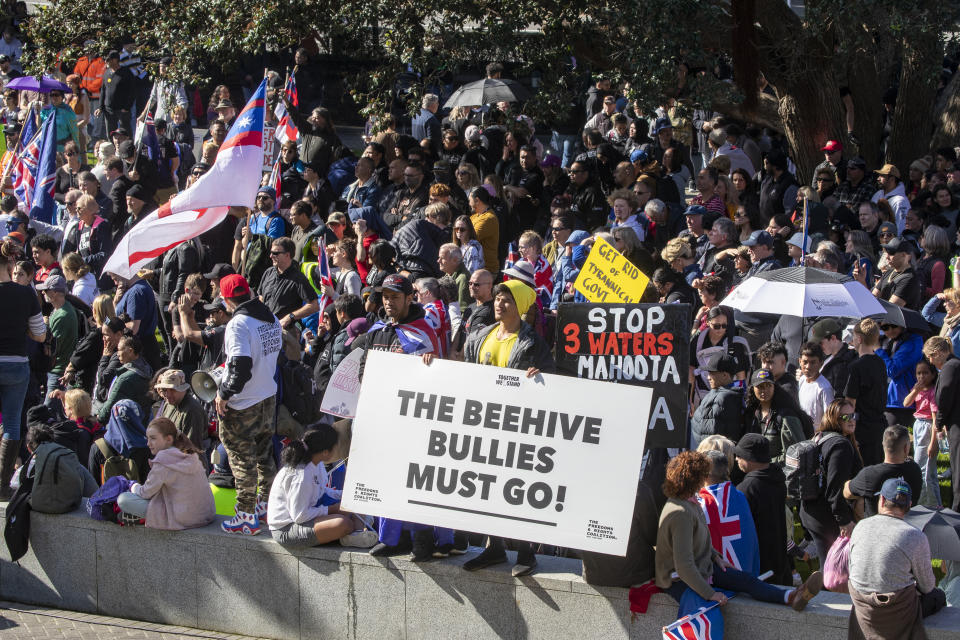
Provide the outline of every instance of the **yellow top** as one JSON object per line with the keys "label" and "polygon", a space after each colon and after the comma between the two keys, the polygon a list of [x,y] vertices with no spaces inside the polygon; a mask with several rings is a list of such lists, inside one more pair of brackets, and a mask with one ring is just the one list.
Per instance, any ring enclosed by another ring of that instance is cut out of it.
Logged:
{"label": "yellow top", "polygon": [[503,339],[498,338],[499,327],[491,331],[484,340],[479,351],[479,363],[501,367],[507,367],[510,355],[517,341],[518,333],[513,333],[509,334]]}

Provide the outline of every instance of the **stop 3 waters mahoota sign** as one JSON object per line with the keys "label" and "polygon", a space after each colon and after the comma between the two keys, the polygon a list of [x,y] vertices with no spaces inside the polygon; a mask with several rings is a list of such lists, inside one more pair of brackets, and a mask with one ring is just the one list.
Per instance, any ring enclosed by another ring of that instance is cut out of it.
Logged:
{"label": "stop 3 waters mahoota sign", "polygon": [[441,360],[425,365],[418,356],[369,351],[354,425],[342,505],[346,511],[611,554],[625,555],[629,535],[646,429],[637,427],[638,416],[649,416],[650,390],[547,374],[528,378],[525,371]]}

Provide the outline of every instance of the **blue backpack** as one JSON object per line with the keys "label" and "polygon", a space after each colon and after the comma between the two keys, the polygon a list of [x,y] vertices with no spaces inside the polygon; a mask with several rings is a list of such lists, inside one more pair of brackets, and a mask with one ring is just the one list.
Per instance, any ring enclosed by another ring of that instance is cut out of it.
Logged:
{"label": "blue backpack", "polygon": [[92,519],[117,523],[118,509],[116,509],[117,499],[120,494],[128,491],[134,482],[123,476],[112,476],[89,498],[87,505],[87,511]]}

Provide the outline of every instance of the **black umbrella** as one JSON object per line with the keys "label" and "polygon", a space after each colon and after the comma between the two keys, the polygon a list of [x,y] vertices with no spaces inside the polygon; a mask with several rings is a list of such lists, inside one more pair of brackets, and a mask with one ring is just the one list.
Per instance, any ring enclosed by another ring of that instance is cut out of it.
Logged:
{"label": "black umbrella", "polygon": [[445,103],[444,108],[451,108],[465,106],[476,106],[495,103],[500,101],[513,102],[524,101],[530,98],[530,92],[522,85],[514,80],[485,78],[462,86],[455,91]]}
{"label": "black umbrella", "polygon": [[927,536],[931,552],[931,557],[946,560],[960,560],[960,536],[958,532],[960,525],[960,513],[949,509],[933,509],[923,506],[913,507],[904,517],[904,521],[919,529]]}
{"label": "black umbrella", "polygon": [[905,308],[881,299],[879,299],[880,304],[884,307],[885,313],[871,316],[881,324],[888,324],[904,328],[908,330],[914,330],[928,333],[932,332],[929,324],[919,312]]}

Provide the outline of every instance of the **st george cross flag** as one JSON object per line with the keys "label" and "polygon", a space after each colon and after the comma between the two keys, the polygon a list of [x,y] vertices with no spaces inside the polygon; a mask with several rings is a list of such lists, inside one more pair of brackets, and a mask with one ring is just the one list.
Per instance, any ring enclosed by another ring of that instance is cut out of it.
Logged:
{"label": "st george cross flag", "polygon": [[[281,144],[289,140],[296,141],[298,138],[298,131],[285,107],[284,103],[280,101],[274,111],[278,121],[275,133],[275,137]],[[292,106],[299,108],[298,94],[295,81],[295,75],[291,74],[288,79],[284,92]]]}
{"label": "st george cross flag", "polygon": [[702,488],[697,497],[706,518],[711,537],[712,546],[735,568],[755,576],[760,573],[758,537],[746,497],[729,480]]}
{"label": "st george cross flag", "polygon": [[188,189],[178,194],[129,231],[120,241],[104,268],[104,272],[110,272],[129,279],[145,264],[169,250],[215,227],[227,216],[230,206],[253,207],[262,174],[265,89],[264,80],[237,118],[220,148],[213,166]]}
{"label": "st george cross flag", "polygon": [[705,607],[694,613],[684,617],[663,628],[663,640],[718,640],[723,638],[723,631],[722,618],[718,629],[715,623],[716,617],[709,615],[710,610]]}

